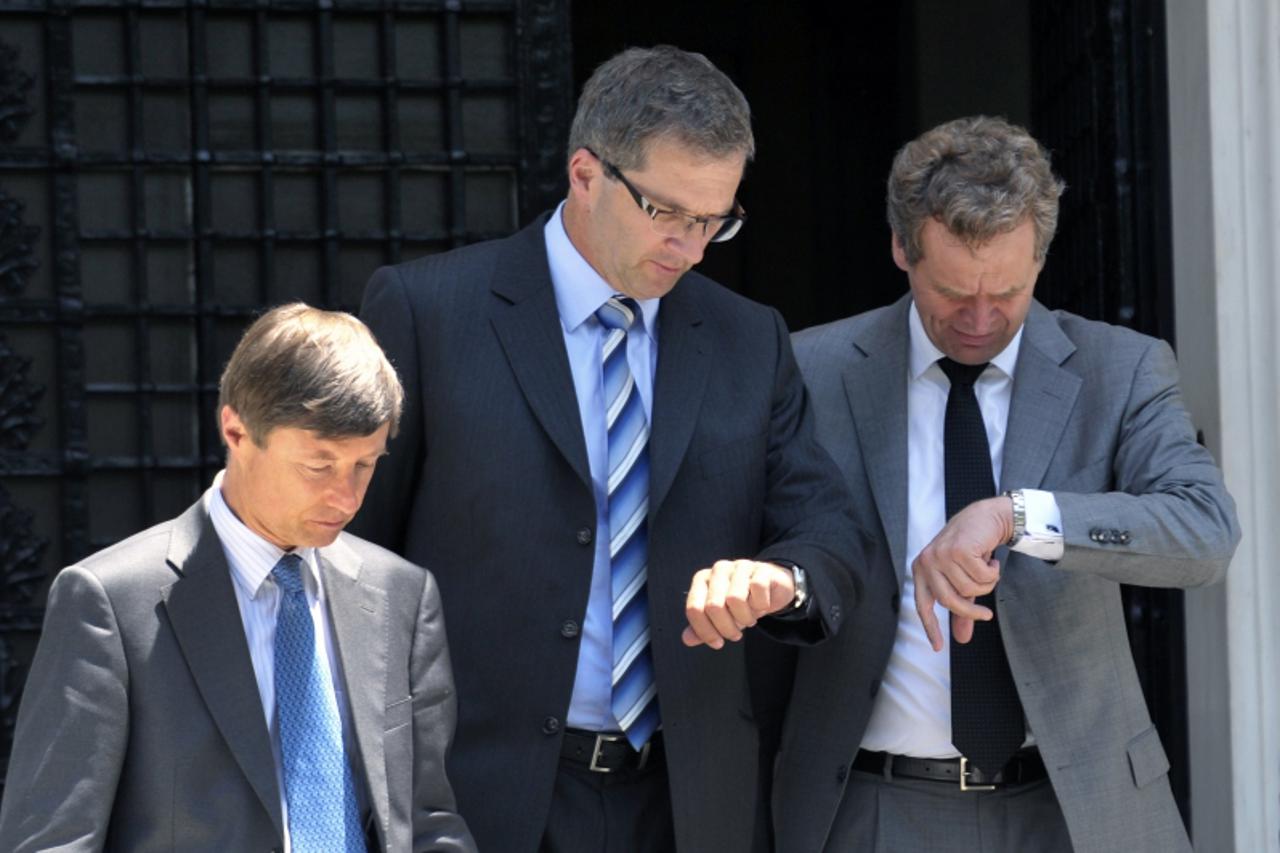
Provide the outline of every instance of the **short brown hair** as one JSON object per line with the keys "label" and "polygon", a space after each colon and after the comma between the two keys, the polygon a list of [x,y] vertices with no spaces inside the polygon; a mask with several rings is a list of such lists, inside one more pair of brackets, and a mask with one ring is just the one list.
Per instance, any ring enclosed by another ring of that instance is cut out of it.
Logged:
{"label": "short brown hair", "polygon": [[748,102],[737,86],[704,55],[663,44],[649,48],[628,48],[598,66],[584,86],[570,129],[568,155],[583,147],[621,169],[643,169],[649,145],[658,140],[670,140],[708,157],[719,159],[741,154],[751,161],[755,147]]}
{"label": "short brown hair", "polygon": [[403,390],[397,375],[367,326],[350,314],[314,308],[303,303],[292,303],[269,310],[248,327],[232,354],[221,377],[218,410],[229,405],[241,419],[255,443],[262,447],[273,428],[285,426],[310,430],[327,439],[370,435],[389,422],[391,437],[396,434],[403,401]]}
{"label": "short brown hair", "polygon": [[1053,174],[1048,153],[1025,129],[999,118],[976,116],[953,120],[933,128],[903,147],[895,157],[888,182],[887,219],[910,265],[922,258],[921,231],[928,219],[935,219],[971,247],[976,247],[1030,219],[1035,227],[1035,260],[1043,262],[1056,230],[1059,198],[1066,186]]}

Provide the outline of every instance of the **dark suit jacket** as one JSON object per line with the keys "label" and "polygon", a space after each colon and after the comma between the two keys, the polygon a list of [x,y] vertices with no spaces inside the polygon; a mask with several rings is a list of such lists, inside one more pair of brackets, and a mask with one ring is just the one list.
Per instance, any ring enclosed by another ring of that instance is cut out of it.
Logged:
{"label": "dark suit jacket", "polygon": [[[1054,564],[997,549],[1002,568],[996,606],[1014,680],[1077,851],[1168,851],[1190,849],[1167,781],[1168,762],[1148,713],[1129,648],[1119,584],[1186,588],[1220,580],[1240,536],[1232,500],[1212,459],[1198,443],[1178,390],[1176,365],[1167,343],[1125,329],[1046,309],[1034,301],[1025,324],[1015,375],[1005,441],[1000,489],[1034,488],[1052,491],[1062,513],[1066,553]],[[796,351],[818,414],[818,432],[851,486],[860,522],[892,557],[872,581],[881,597],[892,570],[893,606],[897,608],[898,573],[906,570],[908,312],[909,296],[890,306],[796,334]],[[826,836],[843,793],[847,764],[856,752],[870,712],[869,693],[843,676],[866,655],[842,638],[800,654],[792,713],[787,721],[775,784],[774,813],[782,853],[853,848]]]}
{"label": "dark suit jacket", "polygon": [[[10,853],[41,850],[202,851],[262,851],[282,849],[281,806],[271,745],[226,556],[200,501],[178,518],[144,531],[59,573],[51,590],[44,630],[23,697],[0,817],[0,849]],[[379,848],[386,851],[475,851],[474,842],[457,812],[443,766],[455,720],[455,698],[438,594],[431,575],[378,547],[345,534],[318,554]]]}
{"label": "dark suit jacket", "polygon": [[[461,725],[448,769],[464,813],[482,849],[512,853],[536,850],[548,815],[588,595],[597,522],[582,427],[545,253],[544,216],[517,235],[377,271],[367,289],[361,314],[390,356],[407,388],[406,412],[385,468],[380,468],[353,529],[431,568],[441,583],[456,670]],[[845,490],[812,433],[812,414],[778,313],[737,296],[696,273],[688,273],[662,301],[650,445],[648,600],[677,840],[681,851],[748,850],[756,809],[757,745],[741,644],[715,651],[681,645],[686,592],[694,572],[720,558],[787,559],[807,569],[821,606],[821,624],[801,623],[796,640],[836,631],[855,596],[856,577],[847,563],[856,550]]]}

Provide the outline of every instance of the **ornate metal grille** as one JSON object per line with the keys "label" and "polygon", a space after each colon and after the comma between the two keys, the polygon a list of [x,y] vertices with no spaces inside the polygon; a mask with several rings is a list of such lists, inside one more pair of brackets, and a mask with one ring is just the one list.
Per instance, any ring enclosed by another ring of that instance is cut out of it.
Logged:
{"label": "ornate metal grille", "polygon": [[548,0],[192,0],[7,0],[0,9],[0,428],[0,775],[11,737],[20,686],[37,637],[49,580],[61,566],[180,511],[198,496],[222,462],[214,417],[217,377],[244,324],[263,306],[294,299],[352,310],[369,275],[378,266],[509,232],[555,199],[563,171],[563,146],[571,104],[567,4]]}

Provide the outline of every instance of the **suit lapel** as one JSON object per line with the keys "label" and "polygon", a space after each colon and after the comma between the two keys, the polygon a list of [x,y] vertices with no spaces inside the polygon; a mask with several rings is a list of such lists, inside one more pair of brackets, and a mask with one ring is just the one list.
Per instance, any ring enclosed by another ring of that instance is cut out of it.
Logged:
{"label": "suit lapel", "polygon": [[166,613],[197,687],[215,723],[244,774],[283,838],[280,798],[271,743],[225,554],[201,501],[174,522],[167,559],[181,577],[161,592]]}
{"label": "suit lapel", "polygon": [[1039,487],[1057,448],[1080,389],[1081,378],[1059,366],[1076,350],[1074,344],[1064,335],[1051,313],[1034,301],[1026,321],[1014,378],[1007,428],[1001,479],[1001,490]]}
{"label": "suit lapel", "polygon": [[361,559],[340,540],[317,553],[339,659],[346,687],[346,693],[371,803],[379,827],[386,826],[389,819],[383,735],[385,728],[388,617],[385,591],[360,581]]}
{"label": "suit lapel", "polygon": [[700,328],[702,322],[696,291],[687,283],[679,284],[662,299],[659,315],[660,327],[650,440],[650,476],[649,517],[653,516],[667,495],[686,452],[696,423],[709,371],[710,362]]}
{"label": "suit lapel", "polygon": [[508,240],[508,257],[497,264],[491,288],[498,300],[491,313],[491,322],[527,401],[543,428],[586,486],[591,487],[590,470],[573,381],[547,261],[543,231],[545,215]]}
{"label": "suit lapel", "polygon": [[843,376],[845,392],[873,494],[895,568],[900,578],[905,569],[908,506],[907,391],[908,350],[907,317],[910,299],[905,297],[892,306],[879,321],[857,337],[852,344],[865,356],[847,366]]}

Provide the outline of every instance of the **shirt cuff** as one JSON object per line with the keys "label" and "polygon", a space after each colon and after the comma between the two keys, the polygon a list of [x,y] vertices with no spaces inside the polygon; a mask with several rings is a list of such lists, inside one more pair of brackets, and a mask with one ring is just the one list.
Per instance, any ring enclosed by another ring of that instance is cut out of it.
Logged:
{"label": "shirt cuff", "polygon": [[1060,509],[1052,492],[1032,489],[1023,489],[1026,513],[1026,531],[1022,538],[1011,546],[1011,550],[1050,562],[1060,560],[1064,552],[1064,539]]}

